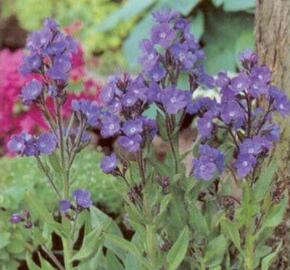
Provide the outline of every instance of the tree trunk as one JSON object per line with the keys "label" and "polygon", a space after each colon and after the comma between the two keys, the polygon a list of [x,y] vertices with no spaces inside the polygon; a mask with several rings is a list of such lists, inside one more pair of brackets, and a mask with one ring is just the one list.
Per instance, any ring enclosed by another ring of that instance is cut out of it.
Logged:
{"label": "tree trunk", "polygon": [[[290,97],[290,0],[257,0],[255,25],[256,47],[261,63],[270,67],[272,71],[273,83],[280,88]],[[284,120],[280,120],[283,132],[281,142],[277,147],[274,156],[279,165],[278,180],[278,186],[286,188],[288,187],[288,192],[290,196],[290,188],[289,184],[290,174],[290,135],[289,118]],[[271,269],[290,269],[290,233],[289,229],[290,215],[290,205],[285,216],[285,221],[276,232],[277,240],[283,240],[283,245],[281,254],[277,264]]]}

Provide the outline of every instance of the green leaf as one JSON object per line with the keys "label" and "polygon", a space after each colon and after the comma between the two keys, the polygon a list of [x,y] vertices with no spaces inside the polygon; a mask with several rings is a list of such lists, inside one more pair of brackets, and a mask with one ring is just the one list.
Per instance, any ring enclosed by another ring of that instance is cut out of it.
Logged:
{"label": "green leaf", "polygon": [[41,269],[44,270],[55,270],[55,268],[51,266],[51,264],[43,258],[42,257],[39,253],[39,256],[41,264]]}
{"label": "green leaf", "polygon": [[187,252],[187,250],[189,242],[189,232],[188,227],[185,227],[174,244],[169,251],[167,255],[168,270],[173,270],[177,269],[184,259]]}
{"label": "green leaf", "polygon": [[256,1],[254,0],[224,0],[223,7],[224,10],[227,11],[239,11],[251,9],[255,8],[256,4]]}
{"label": "green leaf", "polygon": [[200,11],[199,10],[195,16],[193,16],[192,22],[191,20],[190,32],[194,34],[195,37],[198,41],[201,38],[204,32],[204,23],[205,25],[204,13]]}
{"label": "green leaf", "polygon": [[5,247],[9,244],[10,240],[9,241],[10,237],[10,233],[8,232],[7,232],[3,231],[5,232],[0,232],[0,249],[4,248]]}
{"label": "green leaf", "polygon": [[129,20],[131,18],[138,15],[143,11],[150,7],[157,0],[141,0],[143,1],[137,0],[128,0],[121,7],[111,14],[99,25],[98,30],[101,31],[107,31],[112,29],[117,26],[120,22]]}
{"label": "green leaf", "polygon": [[255,198],[256,201],[259,202],[264,199],[264,198],[266,194],[269,190],[275,173],[276,172],[278,167],[276,163],[274,162],[272,162],[267,168],[263,167],[263,168],[259,177],[253,188],[253,191]]}
{"label": "green leaf", "polygon": [[224,217],[221,221],[221,229],[223,234],[231,240],[239,251],[241,252],[240,237],[240,235],[236,224],[235,224],[229,220],[225,218]]}
{"label": "green leaf", "polygon": [[204,34],[203,39],[205,43],[205,52],[207,57],[206,59],[205,66],[207,71],[213,74],[215,74],[221,70],[226,70],[230,71],[235,72],[236,64],[236,54],[237,40],[244,32],[248,33],[252,31],[254,22],[253,17],[247,14],[242,14],[238,13],[233,16],[229,16],[226,13],[216,9],[210,9],[206,18],[206,22],[207,30]]}
{"label": "green leaf", "polygon": [[264,228],[271,227],[269,228],[274,228],[280,224],[283,220],[284,215],[286,208],[288,204],[288,196],[285,194],[284,198],[277,204],[273,205],[270,209],[268,214],[263,222],[263,227],[262,225],[261,232]]}
{"label": "green leaf", "polygon": [[122,52],[126,59],[128,64],[128,67],[132,70],[137,70],[139,66],[138,64],[138,60],[140,55],[140,50],[139,46],[141,41],[149,35],[151,27],[152,27],[153,23],[152,17],[150,15],[146,16],[137,23],[134,28],[130,33],[123,45]]}
{"label": "green leaf", "polygon": [[26,253],[26,262],[28,266],[29,270],[41,270],[41,268],[35,264],[31,258],[29,253]]}
{"label": "green leaf", "polygon": [[169,7],[176,10],[182,14],[182,15],[186,16],[198,5],[201,0],[178,0],[178,5],[176,1],[177,0],[166,0],[162,2],[164,2],[164,6]]}
{"label": "green leaf", "polygon": [[210,232],[209,229],[209,227],[205,218],[200,209],[199,209],[194,205],[192,204],[190,208],[191,213],[190,218],[190,222],[193,227],[198,233],[203,235],[204,236],[208,236]]}
{"label": "green leaf", "polygon": [[249,29],[248,31],[244,31],[238,38],[236,41],[235,48],[236,61],[237,65],[241,65],[238,57],[237,56],[247,48],[254,49],[254,36],[253,29]]}
{"label": "green leaf", "polygon": [[211,0],[213,4],[215,7],[219,7],[223,4],[225,0]]}
{"label": "green leaf", "polygon": [[[136,257],[143,265],[149,268],[151,268],[150,267],[149,263],[145,260],[141,252],[136,245],[124,239],[123,238],[113,234],[107,234],[109,233],[105,234],[106,239],[110,240],[113,243],[117,246],[125,251],[130,253]],[[113,249],[112,251],[115,253]],[[117,256],[119,255],[117,254],[116,254]],[[120,259],[122,259],[121,257]]]}
{"label": "green leaf", "polygon": [[33,194],[29,192],[27,192],[25,198],[30,210],[31,210],[32,214],[46,224],[59,235],[64,237],[68,237],[68,233],[66,229],[59,223],[55,222],[51,214],[48,210],[43,203],[41,199],[39,199]]}
{"label": "green leaf", "polygon": [[223,235],[220,235],[213,239],[207,244],[205,254],[205,260],[207,267],[212,267],[217,266],[222,263],[227,247],[227,241]]}
{"label": "green leaf", "polygon": [[[85,236],[81,249],[73,256],[72,261],[76,260],[80,260],[81,261],[87,258],[93,254],[91,253],[95,253],[96,251],[101,245],[104,239],[102,233],[103,229],[106,230],[106,228],[101,227],[97,227],[90,232],[90,233]],[[109,224],[108,222],[108,224],[107,227]]]}
{"label": "green leaf", "polygon": [[[25,241],[21,239],[22,240],[18,239],[11,239],[10,243],[6,246],[8,252],[14,254],[18,254],[24,252],[25,248]],[[2,242],[0,239],[0,243],[2,244]],[[1,235],[0,237],[1,239]]]}
{"label": "green leaf", "polygon": [[261,270],[268,270],[271,265],[273,261],[277,255],[282,245],[282,241],[281,241],[274,252],[268,255],[264,258],[263,258],[262,262],[262,266]]}
{"label": "green leaf", "polygon": [[58,156],[56,152],[52,153],[54,154],[48,155],[48,159],[50,164],[56,173],[58,173],[62,172],[62,168],[61,168]]}
{"label": "green leaf", "polygon": [[114,270],[123,270],[124,268],[120,261],[117,258],[112,252],[108,251],[106,255],[107,269]]}

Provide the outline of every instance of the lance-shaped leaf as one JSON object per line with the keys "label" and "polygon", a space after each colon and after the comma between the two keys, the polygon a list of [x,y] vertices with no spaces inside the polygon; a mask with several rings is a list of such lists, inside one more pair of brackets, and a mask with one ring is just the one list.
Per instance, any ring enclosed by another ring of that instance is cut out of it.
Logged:
{"label": "lance-shaped leaf", "polygon": [[240,236],[239,231],[236,224],[225,218],[224,217],[221,221],[221,229],[224,235],[230,239],[234,244],[237,249],[241,252]]}
{"label": "lance-shaped leaf", "polygon": [[184,259],[187,252],[189,242],[190,238],[189,240],[190,235],[189,234],[189,230],[186,226],[180,234],[177,240],[171,248],[168,253],[166,259],[167,257],[167,260],[168,270],[174,270],[178,269],[179,265],[181,264]]}

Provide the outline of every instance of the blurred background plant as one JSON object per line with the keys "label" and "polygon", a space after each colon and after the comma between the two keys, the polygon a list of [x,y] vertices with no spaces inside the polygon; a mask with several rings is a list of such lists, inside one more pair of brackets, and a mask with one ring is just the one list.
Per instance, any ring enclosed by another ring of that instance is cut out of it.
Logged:
{"label": "blurred background plant", "polygon": [[172,0],[129,0],[125,1],[119,0],[81,0],[77,1],[69,0],[58,1],[54,0],[48,0],[44,2],[40,0],[2,0],[2,17],[6,18],[14,14],[19,20],[21,27],[29,31],[37,29],[40,25],[43,18],[50,16],[55,17],[60,24],[74,29],[76,36],[83,42],[83,46],[87,56],[97,56],[98,72],[105,74],[113,73],[129,68],[133,72],[138,69],[139,43],[147,35],[152,23],[151,12],[164,7],[174,8],[191,21],[192,31],[204,47],[207,57],[206,67],[209,72],[214,73],[221,69],[234,71],[237,64],[236,56],[242,49],[253,47],[254,40],[253,33],[255,0],[182,0],[178,1]]}

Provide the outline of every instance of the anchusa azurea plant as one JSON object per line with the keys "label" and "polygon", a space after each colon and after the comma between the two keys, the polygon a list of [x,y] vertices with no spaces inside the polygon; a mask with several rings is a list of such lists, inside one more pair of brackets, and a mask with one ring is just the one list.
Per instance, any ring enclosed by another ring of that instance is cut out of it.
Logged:
{"label": "anchusa azurea plant", "polygon": [[[248,49],[240,55],[241,70],[233,76],[221,71],[215,78],[206,73],[202,64],[205,55],[190,31],[190,24],[173,10],[164,10],[153,13],[155,22],[149,38],[141,43],[143,54],[140,58],[142,70],[137,76],[123,75],[112,76],[100,93],[100,102],[83,99],[73,100],[71,104],[73,112],[71,120],[65,126],[60,109],[66,97],[65,87],[70,69],[70,56],[75,48],[73,40],[59,32],[56,23],[46,19],[43,29],[30,37],[27,46],[30,52],[21,68],[25,72],[35,72],[40,75],[28,83],[22,90],[21,97],[25,103],[37,103],[51,127],[51,131],[39,135],[21,134],[11,138],[9,148],[23,155],[35,156],[56,192],[59,217],[40,207],[38,202],[28,196],[32,213],[32,230],[42,230],[33,220],[34,215],[62,238],[65,269],[94,269],[96,263],[105,269],[248,269],[268,269],[281,244],[273,248],[266,244],[275,228],[282,220],[287,198],[283,191],[275,189],[274,176],[277,167],[275,161],[271,159],[271,151],[280,137],[280,128],[273,120],[273,112],[278,112],[283,116],[290,114],[290,103],[285,94],[271,84],[271,72],[267,67],[259,65],[257,55]],[[85,129],[90,126],[99,130],[101,138],[114,138],[113,152],[106,152],[100,166],[103,172],[114,175],[125,204],[124,225],[134,232],[133,237],[126,239],[116,224],[103,213],[93,206],[90,192],[80,188],[70,193],[71,176],[70,169],[77,154],[89,141]],[[179,137],[184,119],[189,117],[198,133],[194,141],[186,152],[180,152]],[[153,140],[158,136],[167,142],[170,150],[163,161],[157,160]],[[84,225],[84,238],[80,248],[75,246],[77,231]],[[48,96],[55,101],[55,111],[47,110],[43,99]],[[184,159],[189,156],[193,159],[189,170],[185,165]],[[156,109],[156,119],[148,118],[148,110]],[[217,93],[216,98],[208,98],[206,88]],[[10,218],[16,223],[24,221],[20,214]],[[60,262],[53,260],[60,269],[64,269]],[[54,253],[48,250],[48,254],[55,259]]]}
{"label": "anchusa azurea plant", "polygon": [[[34,132],[41,130],[47,130],[48,127],[46,122],[41,115],[41,113],[35,104],[28,106],[21,104],[18,97],[21,89],[27,81],[31,80],[30,76],[26,77],[22,76],[19,70],[19,65],[21,64],[24,54],[23,50],[18,50],[13,52],[6,49],[0,50],[0,105],[1,109],[0,116],[1,121],[0,134],[1,155],[7,152],[5,146],[11,135],[18,133],[21,131]],[[72,99],[79,97],[93,99],[97,98],[102,84],[89,76],[85,69],[85,64],[83,52],[80,45],[78,45],[77,50],[72,56],[72,67],[69,80],[70,88],[74,88],[83,83],[84,87],[83,91],[76,93],[70,91],[66,97],[66,101],[63,107],[63,114],[66,119],[71,114],[71,108],[70,104]],[[47,105],[49,108],[53,108],[52,100],[47,100]],[[7,65],[7,61],[9,61],[9,65]]]}

